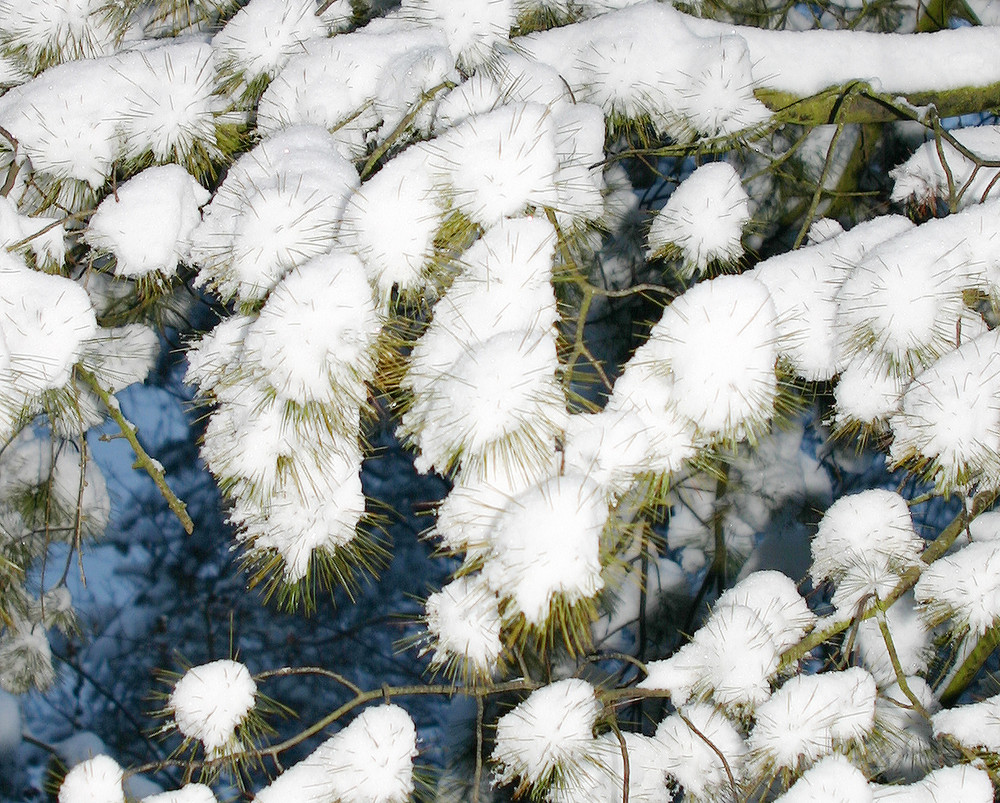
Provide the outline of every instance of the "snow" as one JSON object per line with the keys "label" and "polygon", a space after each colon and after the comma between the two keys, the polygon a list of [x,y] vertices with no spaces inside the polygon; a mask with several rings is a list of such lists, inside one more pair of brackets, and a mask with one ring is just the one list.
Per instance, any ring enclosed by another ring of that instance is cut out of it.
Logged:
{"label": "snow", "polygon": [[80,359],[88,339],[96,335],[98,330],[95,313],[85,290],[78,284],[66,278],[34,271],[12,259],[0,264],[0,398],[9,395],[29,399],[32,395],[63,386],[69,381],[73,365]]}
{"label": "snow", "polygon": [[950,616],[961,626],[966,626],[980,636],[993,626],[1000,615],[1000,543],[987,541],[972,543],[936,561],[924,570],[914,589],[916,600],[926,606],[929,617],[935,622]]}
{"label": "snow", "polygon": [[160,793],[143,798],[141,803],[216,803],[217,800],[210,787],[202,784],[190,783],[185,785],[179,790]]}
{"label": "snow", "polygon": [[508,104],[497,110],[469,118],[438,136],[432,143],[434,165],[458,208],[476,222],[486,226],[494,225],[504,217],[522,214],[527,206],[555,207],[559,204],[556,184],[559,162],[556,146],[554,123],[548,108],[538,103]]}
{"label": "snow", "polygon": [[992,487],[1000,485],[1000,332],[991,331],[967,341],[916,376],[903,394],[900,411],[890,419],[895,438],[889,453],[895,463],[914,460],[924,466],[938,488],[946,493],[976,482]]}
{"label": "snow", "polygon": [[569,603],[593,597],[604,586],[599,555],[600,538],[608,518],[608,507],[598,487],[584,475],[568,474],[543,481],[508,501],[494,522],[483,570],[484,579],[501,597],[512,601],[514,611],[507,610],[507,617],[521,612],[530,624],[540,625],[548,618],[551,605],[557,596]]}
{"label": "snow", "polygon": [[728,607],[743,606],[752,611],[764,625],[776,648],[781,652],[797,643],[815,624],[816,616],[809,608],[804,598],[799,594],[794,581],[782,573],[771,570],[754,572],[721,595],[714,605],[713,616]]}
{"label": "snow", "polygon": [[74,0],[70,2],[53,2],[40,6],[30,0],[1,0],[0,5],[0,16],[4,38],[14,40],[23,51],[18,54],[19,59],[27,62],[26,66],[35,71],[47,66],[49,62],[57,58],[61,61],[72,59],[93,58],[112,54],[120,40],[120,30],[114,15],[109,14],[105,0]]}
{"label": "snow", "polygon": [[529,35],[515,40],[527,55],[558,70],[578,99],[599,105],[606,114],[634,118],[648,115],[659,130],[679,139],[730,134],[758,125],[768,118],[770,112],[752,96],[751,59],[743,39],[718,30],[704,36],[695,33],[687,18],[666,4],[646,3],[572,25]]}
{"label": "snow", "polygon": [[231,167],[208,207],[204,209],[204,219],[193,235],[192,260],[202,269],[197,281],[213,286],[224,298],[261,299],[288,269],[331,250],[346,200],[359,183],[355,168],[338,153],[335,138],[324,130],[313,126],[296,126],[261,142],[256,148],[240,157]]}
{"label": "snow", "polygon": [[174,43],[128,54],[114,68],[123,81],[122,108],[119,133],[125,158],[140,158],[149,152],[157,162],[175,161],[197,165],[202,160],[201,151],[217,159],[221,154],[215,147],[216,126],[226,110],[226,100],[217,93],[215,79],[216,70],[215,53],[207,43],[194,41]]}
{"label": "snow", "polygon": [[[905,161],[889,172],[894,181],[891,200],[895,202],[911,201],[919,205],[933,204],[936,199],[950,200],[952,189],[956,193],[957,209],[964,209],[996,194],[1000,172],[997,168],[983,168],[976,165],[947,141],[942,139],[940,144],[934,139],[924,143]],[[986,160],[995,160],[1000,154],[1000,126],[985,126],[956,129],[949,132],[961,145]],[[938,151],[939,146],[943,155],[944,165]]]}
{"label": "snow", "polygon": [[772,416],[777,390],[775,367],[777,356],[776,314],[767,289],[750,276],[722,276],[715,279],[699,283],[674,300],[651,331],[645,348],[637,352],[630,362],[647,365],[650,372],[666,378],[671,382],[671,394],[676,410],[690,419],[704,437],[737,440],[755,436],[765,429]]}
{"label": "snow", "polygon": [[[354,540],[359,522],[365,511],[365,504],[360,477],[360,455],[343,455],[342,449],[328,450],[315,467],[310,464],[309,453],[280,472],[271,494],[264,494],[265,503],[258,502],[260,490],[247,488],[245,495],[238,496],[230,515],[230,521],[241,529],[237,537],[248,544],[254,553],[275,549],[284,561],[284,578],[287,583],[305,578],[314,550],[323,550],[330,553]],[[313,447],[321,454],[319,445]]]}
{"label": "snow", "polygon": [[896,412],[907,382],[894,371],[887,370],[882,359],[876,355],[867,354],[850,359],[841,372],[834,391],[836,405],[834,420],[837,426],[848,431],[854,421],[864,424],[886,426],[888,417]]}
{"label": "snow", "polygon": [[472,672],[488,677],[496,665],[502,650],[500,634],[501,622],[496,593],[487,587],[480,576],[466,575],[457,578],[429,596],[425,606],[427,629],[433,639],[434,649],[430,664],[435,667],[446,666],[453,660],[465,661]]}
{"label": "snow", "polygon": [[771,693],[769,680],[777,671],[781,650],[770,627],[750,607],[736,602],[731,596],[725,603],[717,607],[704,625],[696,631],[692,639],[668,659],[647,662],[647,678],[638,684],[640,688],[659,689],[670,692],[672,700],[678,704],[710,695],[717,704],[735,711],[751,709],[767,700]]}
{"label": "snow", "polygon": [[346,2],[333,2],[322,17],[316,14],[316,3],[312,0],[251,0],[231,17],[222,29],[212,39],[211,44],[218,54],[217,59],[222,70],[237,75],[245,85],[259,76],[273,77],[291,57],[299,53],[308,40],[321,38],[350,22],[351,10]]}
{"label": "snow", "polygon": [[221,321],[209,332],[188,346],[186,354],[188,365],[185,380],[188,384],[195,385],[206,395],[215,391],[220,384],[224,385],[232,381],[232,377],[238,372],[242,347],[249,326],[256,318],[235,314]]}
{"label": "snow", "polygon": [[478,470],[490,461],[547,463],[552,440],[562,426],[565,416],[565,400],[555,375],[558,365],[555,334],[553,330],[500,332],[481,342],[469,342],[451,365],[430,382],[423,392],[415,392],[413,403],[402,419],[402,429],[421,452],[416,464],[421,472],[433,468],[443,473],[454,467],[460,460]]}
{"label": "snow", "polygon": [[742,230],[750,218],[749,199],[734,168],[725,162],[716,162],[700,166],[674,190],[664,207],[653,217],[648,237],[649,252],[651,256],[663,255],[669,257],[677,250],[681,259],[681,272],[686,278],[705,271],[712,262],[732,263],[742,255]]}
{"label": "snow", "polygon": [[[928,671],[933,654],[931,637],[924,620],[919,614],[912,594],[908,593],[894,603],[884,614],[899,665],[906,676],[922,675]],[[898,680],[877,618],[873,617],[858,624],[856,647],[862,665],[871,672],[881,687],[891,685]]]}
{"label": "snow", "polygon": [[861,668],[852,667],[842,671],[829,671],[819,675],[798,675],[791,678],[766,702],[757,708],[755,723],[749,738],[749,748],[759,764],[785,768],[796,768],[803,760],[808,763],[831,753],[835,747],[864,739],[871,733],[875,723],[876,684],[871,675]]}
{"label": "snow", "polygon": [[835,323],[837,311],[837,293],[853,267],[865,254],[881,242],[912,228],[913,223],[901,216],[891,214],[860,223],[848,232],[829,237],[816,244],[769,258],[760,262],[749,273],[767,286],[776,310],[780,352],[799,376],[811,381],[829,381],[843,366],[843,358],[838,347]]}
{"label": "snow", "polygon": [[[396,72],[406,72],[406,66],[412,67],[413,53],[430,53],[438,49],[448,52],[445,34],[440,30],[398,20],[375,19],[363,28],[326,39],[312,39],[302,43],[302,52],[292,56],[265,91],[257,108],[257,125],[262,134],[270,135],[290,126],[310,124],[334,131],[339,152],[349,158],[365,157],[369,132],[381,124],[383,110],[379,108],[381,86]],[[409,103],[416,103],[424,92],[455,76],[454,67],[440,72],[422,70],[419,82],[406,87]],[[388,109],[397,114],[403,98],[396,94]],[[451,59],[431,61],[442,69]]]}
{"label": "snow", "polygon": [[1000,694],[978,702],[940,711],[933,716],[934,735],[948,734],[954,737],[962,744],[970,748],[982,748],[995,752],[1000,750]]}
{"label": "snow", "polygon": [[412,720],[405,710],[395,704],[386,704],[366,709],[346,727],[316,750],[318,758],[325,766],[332,793],[327,799],[337,800],[341,803],[406,803],[414,790],[413,760],[417,753],[415,728]]}
{"label": "snow", "polygon": [[459,471],[452,489],[439,506],[435,523],[429,534],[440,539],[443,548],[454,553],[467,551],[469,560],[481,556],[489,547],[492,529],[496,518],[510,500],[556,473],[559,465],[559,457],[553,444],[550,455],[544,465],[530,466],[492,465],[481,475],[474,471]]}
{"label": "snow", "polygon": [[8,247],[27,239],[27,244],[39,264],[44,266],[61,265],[65,257],[65,225],[52,225],[59,222],[59,218],[41,215],[28,216],[19,214],[16,205],[7,197],[0,197],[0,242]]}
{"label": "snow", "polygon": [[813,803],[821,800],[830,803],[868,803],[874,800],[872,789],[863,773],[846,758],[839,755],[831,755],[820,760],[799,778],[786,793],[775,799],[775,803]]}
{"label": "snow", "polygon": [[213,757],[243,750],[235,730],[244,723],[255,702],[257,687],[245,665],[235,661],[222,659],[188,669],[177,683],[169,697],[168,705],[178,729],[185,737],[201,741],[207,754]]}
{"label": "snow", "polygon": [[901,573],[918,564],[923,542],[915,532],[905,500],[896,493],[879,489],[872,489],[857,494],[841,497],[824,514],[812,544],[813,564],[809,572],[815,580],[831,579],[839,584],[834,602],[841,611],[848,612],[864,598],[873,594],[883,598],[894,587]]}
{"label": "snow", "polygon": [[177,165],[165,165],[144,170],[117,188],[116,193],[105,198],[89,221],[84,237],[93,247],[113,252],[116,258],[115,275],[130,277],[142,276],[155,271],[167,277],[174,276],[179,262],[189,261],[191,232],[201,221],[199,207],[208,201],[210,194],[183,168]]}
{"label": "snow", "polygon": [[286,770],[267,787],[257,792],[254,799],[260,803],[284,803],[291,800],[307,803],[336,800],[340,803],[405,803],[414,789],[413,758],[417,755],[415,726],[406,711],[393,703],[366,709],[347,726],[325,742],[304,760]]}
{"label": "snow", "polygon": [[[654,738],[661,748],[660,755],[663,769],[680,783],[686,795],[693,799],[726,800],[730,795],[729,779],[725,767],[716,750],[724,756],[730,770],[738,781],[741,777],[747,750],[746,744],[736,727],[723,713],[708,704],[692,704],[664,719],[657,727]],[[699,731],[701,736],[692,729],[692,725]]]}
{"label": "snow", "polygon": [[248,328],[244,343],[242,362],[260,374],[260,380],[273,389],[278,398],[306,404],[310,402],[331,403],[342,397],[361,405],[368,398],[364,382],[371,379],[375,369],[374,344],[382,328],[361,260],[350,254],[329,254],[317,257],[290,270],[270,294],[259,316]]}
{"label": "snow", "polygon": [[[666,475],[680,471],[685,461],[694,457],[701,442],[696,433],[694,424],[676,408],[673,386],[668,376],[664,377],[651,362],[647,362],[644,357],[651,349],[644,346],[639,349],[616,381],[600,422],[606,428],[602,439],[621,447],[630,427],[635,427],[641,432],[646,458],[643,464],[645,469],[655,474]],[[568,428],[567,456],[572,455],[578,447],[572,443],[574,428]],[[627,461],[632,449],[618,452],[614,459]],[[587,470],[593,470],[597,466],[591,465]],[[594,459],[607,460],[603,457]]]}
{"label": "snow", "polygon": [[[908,34],[874,33],[852,30],[775,31],[741,26],[683,15],[675,10],[670,21],[704,37],[739,36],[746,42],[754,74],[753,84],[805,96],[812,95],[832,86],[844,85],[860,79],[870,82],[875,90],[890,95],[936,89],[943,90],[969,86],[971,80],[983,86],[1000,81],[1000,64],[983,65],[980,55],[998,47],[1000,34],[995,28],[965,27],[931,33]],[[665,14],[658,25],[667,25],[669,16]]]}
{"label": "snow", "polygon": [[[622,798],[625,777],[622,747],[616,734],[608,732],[596,737],[591,744],[590,761],[575,768],[572,774],[557,777],[547,793],[546,800],[552,803],[588,803],[599,800],[616,800]],[[622,732],[628,759],[628,798],[631,803],[670,803],[675,794],[667,788],[660,754],[662,748],[653,738],[630,732]]]}
{"label": "snow", "polygon": [[954,348],[963,328],[975,328],[964,302],[964,293],[969,290],[985,289],[985,266],[996,258],[987,256],[987,244],[997,237],[996,207],[973,209],[944,219],[936,219],[885,240],[866,254],[850,273],[838,292],[836,321],[841,351],[847,357],[871,352],[882,357],[883,368],[904,377],[911,375]]}
{"label": "snow", "polygon": [[399,12],[400,16],[443,31],[447,37],[452,60],[467,72],[488,61],[493,54],[494,48],[507,41],[509,33],[515,22],[514,0],[469,0],[457,4],[448,0],[403,0]]}
{"label": "snow", "polygon": [[361,257],[370,280],[375,287],[382,307],[388,304],[395,288],[404,293],[422,289],[427,280],[426,272],[434,256],[434,239],[444,219],[445,200],[436,188],[436,178],[430,167],[430,147],[419,143],[412,146],[392,160],[348,198],[340,231],[340,242]]}
{"label": "snow", "polygon": [[112,328],[99,328],[97,334],[87,341],[80,362],[85,368],[93,373],[101,385],[113,393],[117,393],[132,384],[144,381],[155,364],[160,346],[159,334],[152,328],[143,324],[134,323]]}
{"label": "snow", "polygon": [[122,787],[123,773],[118,764],[107,755],[98,755],[73,767],[66,776],[59,790],[58,799],[59,803],[125,803],[125,795]]}
{"label": "snow", "polygon": [[942,767],[933,771],[916,783],[896,786],[882,785],[874,785],[874,800],[892,803],[942,803],[949,800],[960,800],[964,803],[991,803],[994,799],[994,790],[988,772],[984,768],[963,764],[947,767]]}
{"label": "snow", "polygon": [[21,705],[19,698],[0,688],[0,767],[4,764],[4,760],[14,755],[22,743],[22,728]]}
{"label": "snow", "polygon": [[[198,162],[202,151],[218,157],[214,144],[216,125],[224,111],[222,97],[215,94],[213,52],[207,43],[185,41],[53,66],[31,81],[8,90],[0,100],[0,123],[19,139],[18,159],[29,158],[33,169],[60,179],[72,179],[96,189],[103,185],[116,159],[142,157],[150,153],[156,161]],[[88,195],[66,196],[65,201],[78,208]]]}
{"label": "snow", "polygon": [[497,721],[495,747],[490,759],[496,764],[495,776],[498,783],[506,784],[520,778],[520,789],[547,780],[557,771],[572,775],[576,766],[583,764],[588,760],[595,724],[601,708],[592,686],[582,679],[565,679],[545,686],[531,693],[529,697]]}

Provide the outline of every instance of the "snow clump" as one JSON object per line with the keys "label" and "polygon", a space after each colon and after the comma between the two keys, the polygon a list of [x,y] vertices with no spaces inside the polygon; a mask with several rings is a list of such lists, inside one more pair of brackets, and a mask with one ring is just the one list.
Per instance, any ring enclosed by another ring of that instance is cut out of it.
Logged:
{"label": "snow clump", "polygon": [[981,636],[995,624],[1000,614],[1000,543],[993,541],[972,543],[953,553],[939,559],[926,568],[914,588],[916,600],[925,605],[930,619],[935,623],[952,618],[956,627],[964,627]]}
{"label": "snow clump", "polygon": [[[686,796],[696,800],[728,800],[731,790],[727,765],[737,781],[741,778],[747,752],[746,743],[733,723],[720,711],[711,705],[700,703],[687,706],[665,718],[657,727],[654,738],[660,749],[661,768],[682,786]],[[725,764],[719,756],[719,752],[725,759]]]}
{"label": "snow clump", "polygon": [[241,751],[242,747],[236,734],[237,728],[244,724],[255,703],[257,686],[245,665],[235,661],[223,659],[189,669],[176,684],[169,698],[168,707],[179,730],[186,738],[200,740],[210,758]]}
{"label": "snow clump", "polygon": [[497,784],[507,784],[519,778],[518,793],[523,792],[532,786],[548,782],[557,771],[569,775],[589,760],[593,742],[593,730],[601,708],[593,686],[581,679],[566,679],[543,687],[531,693],[528,698],[498,720],[496,727],[496,745],[490,759],[496,764],[494,772]]}
{"label": "snow clump", "polygon": [[413,758],[417,755],[415,726],[406,711],[393,703],[367,709],[342,730],[322,744],[304,760],[286,770],[267,787],[257,792],[254,799],[259,803],[320,803],[333,800],[343,803],[407,803],[414,789]]}
{"label": "snow clump", "polygon": [[810,572],[814,580],[832,580],[838,584],[833,601],[841,612],[851,612],[865,597],[885,598],[895,587],[901,574],[918,563],[923,542],[915,532],[906,501],[896,493],[879,489],[873,489],[840,498],[824,514],[812,543],[813,562]]}
{"label": "snow clump", "polygon": [[503,648],[500,635],[502,625],[496,593],[485,585],[480,576],[466,575],[457,578],[430,595],[425,605],[427,629],[433,641],[432,667],[447,667],[456,661],[467,667],[467,674],[488,678],[497,664]]}
{"label": "snow clump", "polygon": [[1000,487],[1000,331],[991,331],[967,341],[916,376],[903,394],[900,411],[889,420],[895,436],[889,453],[895,463],[912,462],[932,479],[939,490],[945,493],[963,488],[974,482],[993,488]]}
{"label": "snow clump", "polygon": [[730,441],[754,438],[765,430],[773,414],[778,391],[776,369],[778,334],[776,312],[766,287],[750,276],[725,276],[699,283],[674,300],[651,331],[647,342],[629,362],[645,363],[651,373],[663,377],[670,385],[674,408],[690,420],[704,437]]}
{"label": "snow clump", "polygon": [[123,772],[120,766],[109,756],[101,754],[78,764],[70,770],[63,781],[58,794],[58,803],[92,803],[96,801],[103,803],[125,803],[125,796],[122,784],[123,780]]}
{"label": "snow clump", "polygon": [[211,44],[216,51],[221,73],[236,76],[244,87],[261,77],[273,78],[293,55],[299,54],[308,40],[322,38],[350,22],[351,12],[347,2],[330,2],[322,15],[316,13],[317,8],[315,0],[252,0],[236,12],[213,38]]}
{"label": "snow clump", "polygon": [[827,803],[869,803],[874,800],[874,793],[864,774],[845,757],[838,755],[831,755],[823,758],[801,776],[788,791],[776,799],[774,803],[813,803],[818,800]]}
{"label": "snow clump", "polygon": [[570,604],[593,598],[605,585],[601,575],[600,540],[609,516],[607,503],[599,488],[584,475],[564,475],[550,478],[532,487],[510,500],[494,521],[483,569],[484,579],[500,596],[513,604],[506,612],[508,619],[522,613],[529,624],[540,625],[549,618],[551,606],[558,598]]}
{"label": "snow clump", "polygon": [[217,799],[210,788],[204,784],[190,783],[175,791],[170,791],[152,795],[142,799],[141,803],[217,803]]}
{"label": "snow clump", "polygon": [[846,670],[815,675],[798,675],[790,679],[756,710],[755,724],[750,734],[749,744],[753,760],[762,767],[798,768],[831,753],[835,747],[861,741],[871,733],[875,723],[875,706],[878,694],[874,678],[863,669],[852,667]]}
{"label": "snow clump", "polygon": [[681,257],[681,274],[688,278],[704,271],[713,263],[733,263],[742,253],[742,229],[750,219],[749,198],[741,184],[739,176],[729,163],[717,162],[700,166],[674,190],[664,207],[653,217],[647,241],[650,255],[654,257]]}
{"label": "snow clump", "polygon": [[116,258],[114,270],[117,276],[137,277],[156,272],[165,277],[174,276],[179,262],[189,260],[192,231],[202,222],[199,207],[209,200],[210,194],[183,168],[177,165],[166,165],[145,170],[117,188],[116,192],[103,200],[90,220],[83,238],[92,246],[112,252]]}
{"label": "snow clump", "polygon": [[193,232],[192,261],[202,269],[196,283],[213,287],[224,299],[255,300],[262,299],[286,271],[332,249],[346,199],[358,185],[356,168],[339,154],[331,134],[314,126],[294,126],[264,141],[233,164],[209,205],[204,210],[204,222]]}

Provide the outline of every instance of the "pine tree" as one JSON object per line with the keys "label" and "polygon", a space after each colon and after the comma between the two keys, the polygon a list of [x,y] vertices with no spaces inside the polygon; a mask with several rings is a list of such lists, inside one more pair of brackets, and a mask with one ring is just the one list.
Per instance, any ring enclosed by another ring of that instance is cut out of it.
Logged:
{"label": "pine tree", "polygon": [[[552,801],[774,800],[993,799],[1000,743],[986,666],[998,642],[1000,439],[999,136],[990,111],[1000,107],[1000,67],[983,57],[1000,46],[992,5],[669,3],[620,0],[403,0],[399,5],[338,0],[53,0],[0,0],[0,509],[0,687],[17,694],[55,682],[50,635],[76,626],[67,579],[108,525],[110,501],[86,433],[113,423],[188,534],[194,522],[115,397],[153,369],[166,327],[185,330],[187,375],[207,417],[200,455],[224,496],[246,582],[282,609],[311,611],[331,592],[353,594],[388,562],[384,515],[360,481],[379,427],[392,427],[422,473],[438,473],[451,487],[426,528],[451,576],[427,597],[412,651],[427,660],[425,683],[364,688],[327,667],[266,666],[266,654],[188,666],[168,683],[160,731],[178,750],[137,770],[182,770],[175,791],[139,796],[116,759],[101,753],[68,768],[58,800],[209,801],[237,786],[257,800],[389,803],[420,795],[420,743],[407,698],[466,696],[475,706],[467,762],[450,755],[431,791],[443,800],[510,796]],[[301,672],[348,689],[349,699],[285,740],[270,729],[283,706],[266,693],[269,682]],[[208,332],[185,329],[185,298],[211,298],[222,317]],[[834,470],[852,460],[863,467],[884,459],[898,487],[859,468],[853,488]],[[808,574],[790,569],[803,533],[810,535]],[[286,768],[301,744],[313,752]]]}

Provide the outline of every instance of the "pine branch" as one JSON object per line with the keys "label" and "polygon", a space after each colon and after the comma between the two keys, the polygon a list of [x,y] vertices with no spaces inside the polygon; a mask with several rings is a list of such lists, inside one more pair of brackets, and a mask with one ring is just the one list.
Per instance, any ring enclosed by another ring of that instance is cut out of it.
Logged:
{"label": "pine branch", "polygon": [[161,464],[149,455],[141,445],[136,436],[136,428],[124,416],[117,401],[110,392],[103,387],[94,374],[77,364],[76,375],[96,393],[136,455],[135,468],[140,468],[146,472],[156,485],[171,510],[180,521],[185,531],[190,535],[194,529],[194,524],[187,511],[185,503],[180,500],[167,484]]}
{"label": "pine branch", "polygon": [[[873,605],[858,619],[854,616],[839,621],[819,630],[815,630],[782,654],[778,668],[779,672],[805,657],[815,648],[849,628],[856,620],[861,621],[875,616],[878,611],[885,611],[916,584],[922,573],[924,567],[914,566],[904,572],[895,588],[890,593]],[[974,499],[970,510],[963,508],[921,555],[924,566],[928,566],[944,555],[965,530],[969,522],[990,507],[1000,494],[996,489],[978,493]]]}

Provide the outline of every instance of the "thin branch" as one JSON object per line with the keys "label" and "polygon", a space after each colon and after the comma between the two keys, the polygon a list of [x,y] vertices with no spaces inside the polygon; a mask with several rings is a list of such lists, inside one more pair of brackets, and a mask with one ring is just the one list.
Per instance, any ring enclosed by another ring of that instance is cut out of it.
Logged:
{"label": "thin branch", "polygon": [[612,730],[618,740],[623,763],[622,798],[622,803],[629,803],[630,772],[630,766],[627,745],[624,736],[617,724],[612,722]]}
{"label": "thin branch", "polygon": [[76,369],[77,376],[96,393],[136,455],[134,467],[143,469],[154,482],[171,510],[180,521],[185,531],[190,535],[194,529],[194,523],[187,512],[186,505],[172,491],[166,481],[162,466],[145,451],[137,439],[135,427],[123,416],[117,401],[100,383],[94,374],[77,364]]}
{"label": "thin branch", "polygon": [[452,88],[456,85],[450,81],[445,81],[422,93],[420,98],[416,105],[410,110],[372,154],[361,171],[360,177],[363,182],[373,171],[375,167],[381,159],[409,127],[417,116],[436,95],[443,90]]}
{"label": "thin branch", "polygon": [[363,690],[358,686],[339,673],[320,667],[284,667],[274,670],[267,670],[254,675],[255,680],[262,680],[299,675],[316,675],[330,678],[345,686],[355,694],[362,694]]}
{"label": "thin branch", "polygon": [[961,665],[952,676],[948,684],[940,696],[941,704],[947,707],[954,703],[975,677],[987,659],[1000,645],[1000,625],[994,625],[985,632],[978,640],[975,646],[965,658]]}
{"label": "thin branch", "polygon": [[482,693],[476,693],[476,700],[477,709],[476,722],[476,752],[475,767],[473,783],[473,792],[472,803],[479,803],[483,766],[483,732],[484,710],[484,699]]}
{"label": "thin branch", "polygon": [[910,688],[905,673],[902,668],[888,625],[884,611],[877,607],[876,619],[893,668],[898,685],[913,707],[926,721],[931,722],[931,715],[924,705]]}
{"label": "thin branch", "polygon": [[726,773],[733,795],[734,800],[739,800],[739,791],[731,768],[727,759],[718,747],[703,733],[698,729],[684,713],[678,710],[677,713],[687,726],[715,753],[722,763]]}

